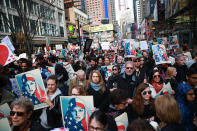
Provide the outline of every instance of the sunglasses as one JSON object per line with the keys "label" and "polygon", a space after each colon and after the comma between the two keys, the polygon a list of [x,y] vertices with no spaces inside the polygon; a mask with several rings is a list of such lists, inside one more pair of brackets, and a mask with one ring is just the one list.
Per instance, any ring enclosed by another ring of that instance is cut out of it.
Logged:
{"label": "sunglasses", "polygon": [[155,75],[153,76],[154,78],[159,77],[160,79],[160,75]]}
{"label": "sunglasses", "polygon": [[133,67],[126,67],[126,69],[131,69],[132,71]]}
{"label": "sunglasses", "polygon": [[22,112],[20,112],[10,111],[10,116],[14,116],[16,114],[18,116],[22,116],[26,113]]}
{"label": "sunglasses", "polygon": [[116,71],[118,70],[114,68],[114,69],[111,70]]}
{"label": "sunglasses", "polygon": [[189,93],[186,95],[195,96],[195,94],[193,93]]}
{"label": "sunglasses", "polygon": [[143,91],[142,94],[145,95],[148,93],[149,95],[153,92],[150,90],[148,91]]}

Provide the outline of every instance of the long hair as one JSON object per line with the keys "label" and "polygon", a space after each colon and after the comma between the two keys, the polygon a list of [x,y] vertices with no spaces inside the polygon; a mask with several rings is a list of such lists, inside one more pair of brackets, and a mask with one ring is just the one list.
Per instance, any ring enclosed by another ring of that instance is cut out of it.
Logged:
{"label": "long hair", "polygon": [[[149,87],[149,85],[145,83],[141,83],[137,88],[136,95],[135,95],[132,103],[132,107],[134,110],[135,111],[136,111],[138,115],[142,115],[144,112],[144,100],[141,93],[142,93],[142,91]],[[150,108],[153,108],[154,104],[154,100],[150,95],[150,99],[149,102]]]}
{"label": "long hair", "polygon": [[[76,97],[77,98],[71,98],[68,104],[68,105],[67,111],[64,117],[65,123],[65,127],[69,129],[70,130],[75,131],[84,130],[82,131],[87,131],[88,129],[89,114],[88,113],[86,107],[84,103],[80,98]],[[84,110],[84,114],[83,119],[79,122],[75,122],[77,121],[73,118],[72,113],[75,107],[78,107],[76,106],[83,108]],[[76,127],[78,128],[75,128]]]}
{"label": "long hair", "polygon": [[87,88],[91,87],[90,86],[91,81],[92,83],[92,79],[93,73],[96,73],[99,77],[99,83],[98,83],[101,87],[101,91],[104,93],[106,89],[103,78],[101,74],[98,70],[94,70],[90,73],[88,81],[88,87]]}
{"label": "long hair", "polygon": [[170,124],[171,123],[180,123],[181,121],[181,112],[179,106],[177,102],[172,96],[168,95],[162,95],[158,97],[155,101],[155,105],[156,113],[160,120],[162,121]]}

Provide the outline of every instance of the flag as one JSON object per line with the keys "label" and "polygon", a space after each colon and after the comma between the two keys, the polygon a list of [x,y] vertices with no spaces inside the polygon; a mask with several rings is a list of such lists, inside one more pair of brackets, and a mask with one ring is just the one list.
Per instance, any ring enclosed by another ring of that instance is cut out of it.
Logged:
{"label": "flag", "polygon": [[46,50],[49,51],[50,51],[50,41],[48,37],[46,39]]}

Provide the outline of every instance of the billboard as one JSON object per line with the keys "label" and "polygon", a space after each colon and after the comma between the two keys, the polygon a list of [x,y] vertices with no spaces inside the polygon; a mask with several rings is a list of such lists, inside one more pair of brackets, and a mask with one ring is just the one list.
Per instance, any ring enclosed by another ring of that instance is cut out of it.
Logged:
{"label": "billboard", "polygon": [[113,29],[113,24],[105,24],[103,25],[91,27],[91,32],[99,32],[104,31],[113,30],[114,28]]}

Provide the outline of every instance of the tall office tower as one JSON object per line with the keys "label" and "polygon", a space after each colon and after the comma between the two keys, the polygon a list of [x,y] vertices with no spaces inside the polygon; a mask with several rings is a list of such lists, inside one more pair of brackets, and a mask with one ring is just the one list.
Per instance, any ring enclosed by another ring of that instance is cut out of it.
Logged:
{"label": "tall office tower", "polygon": [[116,19],[116,13],[115,4],[115,0],[110,0],[111,4],[111,10],[112,20],[112,24],[117,25],[118,25],[118,23]]}
{"label": "tall office tower", "polygon": [[86,0],[81,0],[81,11],[84,11],[82,12],[87,13],[86,6]]}
{"label": "tall office tower", "polygon": [[140,4],[141,12],[142,21],[147,15],[147,9],[146,9],[148,2],[148,0],[139,0]]}
{"label": "tall office tower", "polygon": [[138,29],[140,25],[142,20],[141,14],[140,1],[138,0],[136,2],[136,9],[137,21]]}
{"label": "tall office tower", "polygon": [[137,23],[137,16],[136,3],[137,0],[133,0],[133,7],[134,19],[135,23]]}
{"label": "tall office tower", "polygon": [[86,7],[88,16],[92,17],[92,25],[99,25],[101,24],[101,20],[106,16],[108,15],[108,11],[106,15],[105,12],[106,14],[104,7],[104,2],[106,1],[100,0],[86,0]]}

